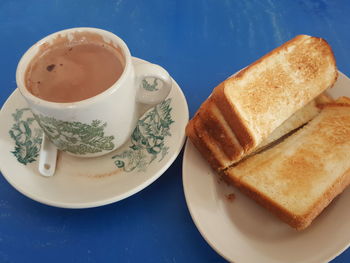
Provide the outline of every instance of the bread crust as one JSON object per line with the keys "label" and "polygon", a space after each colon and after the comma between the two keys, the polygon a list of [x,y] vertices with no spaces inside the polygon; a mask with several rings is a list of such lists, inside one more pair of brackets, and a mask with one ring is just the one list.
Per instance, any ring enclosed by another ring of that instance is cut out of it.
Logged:
{"label": "bread crust", "polygon": [[319,105],[319,107],[323,109],[329,107],[349,107],[350,105],[350,98],[346,97],[341,97],[334,101],[328,101],[324,103]]}
{"label": "bread crust", "polygon": [[218,161],[212,157],[214,156],[211,155],[210,148],[209,150],[198,136],[197,135],[194,126],[195,119],[197,115],[195,115],[191,121],[187,124],[185,132],[188,138],[190,139],[193,144],[201,154],[214,169],[215,169],[220,166]]}
{"label": "bread crust", "polygon": [[217,86],[214,90],[211,97],[217,105],[226,121],[230,126],[232,130],[235,134],[240,144],[244,150],[246,152],[254,146],[254,140],[247,128],[238,116],[239,115],[235,108],[229,100],[224,91],[225,87],[226,80]]}
{"label": "bread crust", "polygon": [[207,131],[209,136],[216,142],[219,147],[226,155],[232,162],[238,161],[240,159],[244,152],[235,135],[230,129],[229,125],[227,124],[229,130],[227,130],[225,126],[218,118],[214,112],[214,108],[217,106],[213,100],[209,97],[203,104],[198,114],[203,123],[205,128]]}
{"label": "bread crust", "polygon": [[205,138],[202,137],[206,135],[202,133],[199,136],[197,131],[201,126],[202,124],[198,114],[196,114],[186,127],[186,131],[185,132],[193,144],[201,154],[207,161],[214,170],[218,171],[224,168],[225,166],[221,159],[217,158],[204,139]]}

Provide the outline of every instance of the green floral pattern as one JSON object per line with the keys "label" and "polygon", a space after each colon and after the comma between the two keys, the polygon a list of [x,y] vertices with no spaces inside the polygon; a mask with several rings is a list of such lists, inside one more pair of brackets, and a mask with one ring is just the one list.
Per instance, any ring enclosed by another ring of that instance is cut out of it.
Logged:
{"label": "green floral pattern", "polygon": [[123,152],[112,157],[115,161],[115,165],[127,172],[135,171],[144,171],[149,164],[158,158],[158,162],[162,160],[168,152],[169,147],[165,145],[165,139],[167,136],[171,136],[170,131],[170,126],[174,122],[171,117],[171,99],[169,98],[156,106],[138,121],[138,123],[131,137],[131,145]]}
{"label": "green floral pattern", "polygon": [[[15,143],[14,149],[11,153],[16,157],[19,162],[25,165],[36,161],[40,151],[40,147],[42,139],[42,129],[46,131],[52,141],[60,145],[60,149],[80,154],[98,152],[104,150],[108,150],[113,148],[113,136],[104,136],[104,130],[107,124],[97,120],[89,124],[85,124],[78,122],[65,122],[48,116],[38,115],[33,116],[29,108],[21,108],[12,114],[14,122],[9,132],[9,134]],[[171,136],[170,127],[174,122],[171,115],[171,99],[167,99],[148,112],[139,120],[135,129],[130,139],[130,146],[125,150],[117,154],[112,157],[114,164],[126,172],[137,171],[145,171],[148,165],[155,160],[161,161],[167,155],[169,148],[166,144],[165,140],[167,136]],[[36,125],[35,118],[40,121],[41,129]]]}
{"label": "green floral pattern", "polygon": [[15,121],[11,128],[9,132],[10,137],[15,141],[15,145],[14,149],[11,153],[15,156],[20,163],[26,165],[35,161],[38,156],[40,151],[40,147],[42,139],[42,129],[33,127],[33,123],[35,120],[32,115],[30,109],[26,108],[21,109],[16,109],[16,112],[12,114],[14,121]]}
{"label": "green floral pattern", "polygon": [[157,89],[158,83],[158,79],[154,78],[153,81],[152,85],[151,83],[150,85],[147,80],[143,79],[142,82],[142,88],[149,91],[156,91],[160,89],[158,87]]}
{"label": "green floral pattern", "polygon": [[34,114],[41,127],[49,138],[60,150],[69,152],[75,154],[83,155],[89,153],[97,153],[106,150],[106,151],[111,150],[115,147],[113,142],[114,136],[105,136],[104,131],[108,123],[103,123],[99,120],[94,120],[89,124],[78,122],[69,122],[55,119],[55,118],[47,116]]}

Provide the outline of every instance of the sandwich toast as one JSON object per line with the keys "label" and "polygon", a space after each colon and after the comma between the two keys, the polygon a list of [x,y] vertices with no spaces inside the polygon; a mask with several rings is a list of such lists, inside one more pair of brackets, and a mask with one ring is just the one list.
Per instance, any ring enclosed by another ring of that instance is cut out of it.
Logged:
{"label": "sandwich toast", "polygon": [[194,145],[202,155],[209,163],[213,169],[220,172],[239,161],[243,158],[267,147],[272,143],[292,132],[308,122],[318,114],[323,104],[333,102],[332,98],[325,94],[322,94],[314,100],[313,100],[294,114],[279,127],[274,132],[252,151],[248,153],[246,153],[239,143],[237,138],[232,130],[218,109],[216,105],[210,98],[206,100],[201,108],[189,123],[186,128],[186,133]]}
{"label": "sandwich toast", "polygon": [[[301,35],[287,42],[244,69],[223,82],[216,87],[211,95],[201,106],[186,128],[186,134],[201,153],[216,171],[221,171],[236,163],[245,157],[269,145],[269,144],[303,125],[315,116],[319,112],[313,99],[319,95],[328,88],[332,87],[337,78],[337,71],[332,50],[324,39]],[[327,95],[319,96],[319,101],[328,102]]]}
{"label": "sandwich toast", "polygon": [[324,108],[321,113],[301,129],[274,147],[247,159],[230,168],[225,171],[226,178],[242,191],[290,225],[299,230],[305,229],[322,210],[339,194],[350,184],[350,99],[344,98],[335,103],[325,104]]}

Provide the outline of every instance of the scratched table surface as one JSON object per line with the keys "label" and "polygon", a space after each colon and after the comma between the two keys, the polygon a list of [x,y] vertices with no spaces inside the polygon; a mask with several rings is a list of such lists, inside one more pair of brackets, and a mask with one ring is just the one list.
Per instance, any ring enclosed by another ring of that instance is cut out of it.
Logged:
{"label": "scratched table surface", "polygon": [[[51,33],[67,28],[85,26],[102,28],[113,32],[125,40],[134,56],[142,58],[165,67],[183,90],[188,102],[191,116],[211,92],[213,87],[230,75],[294,36],[303,33],[325,38],[331,45],[335,54],[339,70],[350,76],[350,1],[303,0],[277,1],[270,0],[194,1],[183,0],[175,1],[150,0],[145,1],[110,0],[106,1],[94,1],[0,0],[0,81],[1,85],[0,100],[1,107],[12,92],[16,89],[15,72],[18,61],[23,53],[38,40]],[[120,202],[94,209],[73,210],[50,207],[33,201],[19,193],[0,175],[0,262],[226,262],[203,239],[193,223],[186,205],[182,184],[182,152],[173,164],[158,180],[142,191]],[[350,262],[350,249],[331,262]]]}

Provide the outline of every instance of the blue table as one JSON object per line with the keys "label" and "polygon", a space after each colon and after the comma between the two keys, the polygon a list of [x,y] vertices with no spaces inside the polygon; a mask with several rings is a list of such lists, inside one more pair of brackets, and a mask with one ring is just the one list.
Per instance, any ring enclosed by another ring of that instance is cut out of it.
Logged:
{"label": "blue table", "polygon": [[[101,28],[114,32],[126,41],[133,55],[164,66],[183,89],[188,102],[191,116],[210,93],[213,87],[231,74],[252,62],[270,50],[300,33],[323,37],[331,44],[340,70],[350,77],[350,1],[301,0],[279,1],[270,0],[208,1],[156,1],[129,1],[123,0],[93,1],[1,0],[0,5],[0,81],[1,85],[0,106],[16,88],[15,71],[19,58],[36,41],[53,32],[66,28],[81,26],[89,26]],[[185,202],[181,179],[182,158],[182,153],[163,176],[150,186],[132,197],[117,203],[98,208],[82,210],[71,210],[49,207],[31,200],[16,191],[0,175],[0,262],[225,262],[202,238],[192,221]],[[350,262],[350,249],[331,262]]]}

